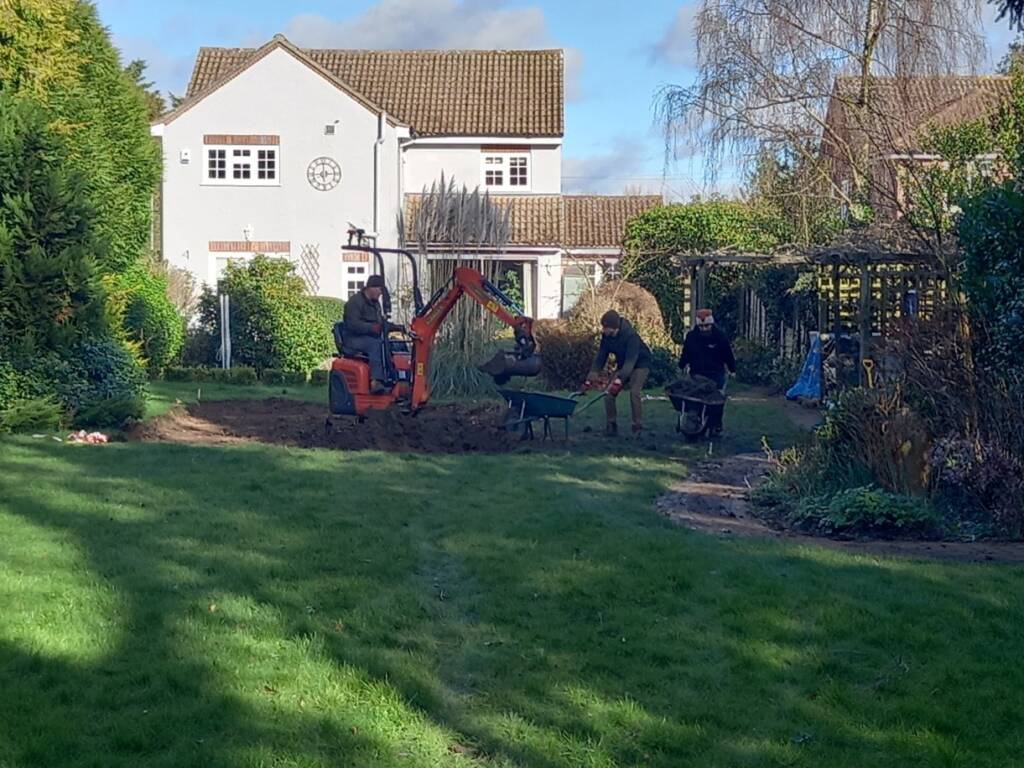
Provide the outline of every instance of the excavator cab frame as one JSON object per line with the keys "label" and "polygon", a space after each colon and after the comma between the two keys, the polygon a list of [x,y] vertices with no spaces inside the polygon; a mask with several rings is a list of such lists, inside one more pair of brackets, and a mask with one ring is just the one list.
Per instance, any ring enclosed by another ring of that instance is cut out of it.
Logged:
{"label": "excavator cab frame", "polygon": [[[389,390],[383,394],[370,394],[369,361],[356,355],[347,355],[340,341],[344,335],[338,332],[340,324],[336,324],[335,333],[339,348],[329,376],[330,406],[332,414],[364,416],[368,410],[388,408],[400,403],[414,413],[429,401],[430,395],[430,367],[433,348],[442,323],[465,294],[514,330],[515,349],[507,353],[499,353],[480,369],[493,376],[500,386],[512,375],[533,376],[539,372],[540,365],[532,330],[532,319],[526,316],[513,300],[476,270],[466,267],[456,268],[451,278],[424,303],[420,289],[418,264],[414,255],[405,249],[382,248],[366,244],[363,230],[351,229],[347,249],[371,254],[380,274],[385,275],[383,253],[407,257],[411,267],[414,312],[409,333],[412,349],[394,349],[385,328],[380,337]],[[381,299],[386,321],[390,320],[391,308],[390,292],[385,288]]]}

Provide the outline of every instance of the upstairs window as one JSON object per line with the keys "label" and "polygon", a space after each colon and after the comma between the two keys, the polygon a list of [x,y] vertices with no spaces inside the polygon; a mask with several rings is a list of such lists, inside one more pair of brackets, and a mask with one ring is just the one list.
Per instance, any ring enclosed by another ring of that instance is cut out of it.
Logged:
{"label": "upstairs window", "polygon": [[226,179],[226,150],[222,149],[210,149],[207,153],[207,178],[211,180]]}
{"label": "upstairs window", "polygon": [[531,174],[529,153],[495,152],[482,154],[483,184],[485,188],[495,191],[529,191]]}
{"label": "upstairs window", "polygon": [[205,153],[206,165],[204,177],[204,184],[267,186],[279,185],[279,146],[235,146],[207,146]]}

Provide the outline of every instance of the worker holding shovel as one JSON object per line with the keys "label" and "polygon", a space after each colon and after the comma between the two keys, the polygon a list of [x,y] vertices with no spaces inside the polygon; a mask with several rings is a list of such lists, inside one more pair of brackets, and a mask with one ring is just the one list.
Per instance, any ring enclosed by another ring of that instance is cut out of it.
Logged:
{"label": "worker holding shovel", "polygon": [[642,431],[642,389],[648,377],[651,361],[651,351],[631,323],[612,309],[601,317],[601,331],[602,335],[598,352],[584,386],[588,388],[602,375],[610,355],[615,357],[616,369],[614,377],[605,390],[606,435],[612,437],[618,435],[616,399],[621,390],[628,385],[630,396],[633,435],[639,435]]}

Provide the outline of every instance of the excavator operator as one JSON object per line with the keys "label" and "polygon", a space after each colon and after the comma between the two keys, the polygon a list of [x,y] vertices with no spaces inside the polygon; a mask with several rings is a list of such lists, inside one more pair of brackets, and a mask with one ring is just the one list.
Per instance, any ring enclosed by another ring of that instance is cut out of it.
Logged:
{"label": "excavator operator", "polygon": [[384,278],[380,275],[371,275],[364,288],[347,301],[344,312],[345,345],[355,351],[366,355],[369,361],[371,378],[371,394],[377,395],[387,392],[385,365],[384,357],[387,334],[393,331],[404,332],[403,326],[387,322],[380,301],[385,285]]}

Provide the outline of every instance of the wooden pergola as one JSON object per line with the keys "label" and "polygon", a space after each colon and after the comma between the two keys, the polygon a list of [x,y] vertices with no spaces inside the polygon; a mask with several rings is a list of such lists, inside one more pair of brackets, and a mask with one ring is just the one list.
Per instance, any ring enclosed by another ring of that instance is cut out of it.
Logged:
{"label": "wooden pergola", "polygon": [[[908,227],[897,224],[850,232],[828,246],[802,249],[788,248],[770,253],[752,253],[725,251],[700,254],[677,254],[675,258],[684,279],[686,300],[685,310],[693,324],[697,309],[705,304],[709,271],[720,266],[791,266],[815,271],[818,291],[817,330],[831,333],[835,339],[857,338],[856,366],[858,383],[864,382],[864,360],[874,360],[879,341],[891,335],[894,322],[910,315],[926,319],[945,311],[950,305],[945,265],[955,252],[955,243],[949,242],[939,245],[926,243]],[[789,338],[795,353],[802,354],[806,347],[806,328],[802,327],[796,311],[790,327],[768,328],[758,316],[764,309],[748,287],[744,287],[745,296],[740,299],[740,327],[748,337],[761,341],[774,340],[785,356]]]}

